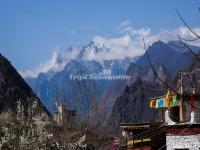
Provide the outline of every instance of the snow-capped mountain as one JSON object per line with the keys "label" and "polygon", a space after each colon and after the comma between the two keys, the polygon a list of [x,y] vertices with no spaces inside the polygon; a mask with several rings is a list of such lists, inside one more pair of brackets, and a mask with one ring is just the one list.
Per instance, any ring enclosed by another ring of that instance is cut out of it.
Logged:
{"label": "snow-capped mountain", "polygon": [[[70,80],[70,75],[79,74],[99,74],[105,71],[105,70],[109,72],[113,75],[118,75],[125,74],[128,68],[131,63],[136,61],[136,58],[114,59],[102,59],[102,56],[109,52],[111,50],[104,45],[97,44],[91,41],[87,46],[78,45],[74,45],[68,48],[67,50],[60,54],[55,55],[53,59],[53,65],[48,71],[39,73],[39,75],[35,78],[24,78],[32,88],[44,102],[47,107],[52,111],[52,106],[55,100],[55,92],[63,93],[62,94],[61,98],[63,102],[63,97],[67,98],[67,102],[66,102],[69,107],[72,107],[74,104],[73,100],[75,99],[81,103],[81,94],[77,85],[77,81]],[[87,81],[87,95],[92,95],[94,101],[108,86],[114,82],[109,80],[93,81],[89,80],[91,81]],[[98,89],[95,94],[93,93],[94,87]],[[83,99],[89,99],[87,96]],[[86,106],[80,106],[85,108]],[[76,94],[71,94],[74,93]]]}
{"label": "snow-capped mountain", "polygon": [[78,59],[87,60],[97,60],[99,59],[99,55],[101,55],[103,53],[107,53],[111,50],[109,48],[104,45],[100,44],[97,44],[93,42],[90,42],[87,46],[83,46],[81,51],[80,52],[78,56]]}
{"label": "snow-capped mountain", "polygon": [[[56,64],[59,64],[61,67],[55,71],[55,69],[53,73],[49,71],[45,73],[40,73],[37,78],[26,78],[26,80],[29,84],[35,91],[42,100],[49,110],[53,110],[53,105],[56,99],[61,101],[65,103],[69,108],[74,108],[78,110],[83,113],[83,111],[87,112],[90,106],[88,104],[95,103],[98,101],[100,102],[96,104],[103,107],[99,112],[106,112],[106,114],[109,114],[115,102],[116,98],[124,89],[127,85],[133,83],[138,76],[142,79],[154,82],[154,75],[149,65],[146,55],[139,57],[119,59],[106,59],[108,58],[102,59],[103,54],[109,53],[110,49],[103,45],[99,45],[92,42],[85,46],[74,46],[70,47],[64,52],[56,56]],[[152,62],[162,77],[168,76],[168,73],[172,75],[177,71],[184,68],[192,59],[192,55],[185,55],[179,50],[175,48],[170,43],[165,43],[158,41],[149,46],[147,51],[150,58]],[[69,75],[94,74],[101,74],[103,71],[107,71],[114,75],[126,74],[132,76],[131,80],[127,82],[122,81],[106,80],[71,80]],[[193,49],[197,49],[197,47],[192,46]],[[99,109],[93,109],[94,111],[98,111]]]}
{"label": "snow-capped mountain", "polygon": [[123,59],[113,59],[105,56],[109,53],[110,53],[111,49],[102,44],[98,44],[93,42],[88,43],[90,44],[84,46],[79,44],[77,45],[73,45],[69,47],[64,51],[61,53],[54,51],[51,59],[41,64],[40,65],[37,69],[29,71],[26,71],[21,73],[24,78],[30,78],[34,77],[35,78],[41,75],[40,74],[40,73],[44,73],[48,76],[49,80],[55,73],[62,71],[67,64],[71,61],[74,60],[79,61],[86,62],[86,66],[90,61],[94,61],[98,63],[102,66],[103,69],[107,69],[112,70],[113,66],[115,67],[119,67],[119,65],[123,65],[125,67],[125,71],[130,63],[130,62],[134,62],[136,59],[136,57],[127,57]]}

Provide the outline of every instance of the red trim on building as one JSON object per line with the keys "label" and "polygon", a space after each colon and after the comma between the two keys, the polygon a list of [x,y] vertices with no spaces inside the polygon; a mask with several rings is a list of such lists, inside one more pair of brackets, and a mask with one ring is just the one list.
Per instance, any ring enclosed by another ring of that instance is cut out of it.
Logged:
{"label": "red trim on building", "polygon": [[140,148],[134,148],[134,150],[151,150],[151,147],[142,147]]}
{"label": "red trim on building", "polygon": [[200,128],[187,128],[189,129],[185,128],[176,128],[174,129],[169,129],[166,131],[166,135],[170,136],[171,135],[184,135],[182,136],[187,135],[193,135],[200,134]]}

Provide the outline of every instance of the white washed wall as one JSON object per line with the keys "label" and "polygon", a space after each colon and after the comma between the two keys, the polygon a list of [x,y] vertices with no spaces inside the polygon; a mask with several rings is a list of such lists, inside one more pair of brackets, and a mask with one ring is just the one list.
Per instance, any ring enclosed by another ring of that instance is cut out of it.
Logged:
{"label": "white washed wall", "polygon": [[167,135],[166,138],[166,146],[167,150],[171,150],[185,148],[189,148],[189,150],[199,150],[200,148],[200,134],[196,135],[192,135],[184,136],[173,136]]}

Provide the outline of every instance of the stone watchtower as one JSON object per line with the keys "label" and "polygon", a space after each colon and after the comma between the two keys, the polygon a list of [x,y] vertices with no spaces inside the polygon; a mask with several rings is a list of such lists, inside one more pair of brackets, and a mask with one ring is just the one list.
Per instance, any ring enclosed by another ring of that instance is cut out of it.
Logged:
{"label": "stone watchtower", "polygon": [[59,102],[57,102],[55,103],[56,107],[56,111],[54,113],[54,121],[60,126],[73,126],[71,125],[75,124],[76,110],[68,110],[65,105],[64,105]]}

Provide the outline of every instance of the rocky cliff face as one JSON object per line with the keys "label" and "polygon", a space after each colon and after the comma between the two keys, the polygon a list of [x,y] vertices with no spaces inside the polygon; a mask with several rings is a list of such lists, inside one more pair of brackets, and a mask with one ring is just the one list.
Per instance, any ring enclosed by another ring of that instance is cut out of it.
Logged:
{"label": "rocky cliff face", "polygon": [[[112,117],[112,114],[111,113],[116,101],[121,97],[121,101],[123,101],[123,96],[122,96],[126,90],[124,89],[131,87],[136,87],[141,85],[137,83],[137,82],[139,78],[141,82],[146,82],[153,85],[158,85],[159,87],[161,83],[160,81],[156,76],[152,70],[153,69],[149,66],[145,67],[132,63],[129,67],[126,74],[129,76],[131,76],[131,79],[130,80],[122,81],[117,81],[107,88],[105,92],[102,93],[100,98],[95,109],[92,110],[93,114],[96,114],[96,116],[92,118],[96,118],[91,120],[93,120],[93,121],[97,118],[101,119],[100,120],[100,122],[104,122],[106,125],[107,119],[108,121],[110,114]],[[162,77],[162,80],[167,80],[170,78],[170,74],[167,72],[165,67],[160,64],[159,64],[154,65],[154,66],[161,79]],[[144,101],[138,101],[138,105],[139,104],[139,102],[142,107],[144,105]],[[142,118],[143,118],[147,117],[144,115],[139,116]],[[136,107],[134,106],[133,106],[129,108],[132,109],[130,108],[134,109]],[[120,106],[119,106],[120,108],[124,108]],[[133,95],[136,93],[132,93]],[[114,106],[117,107],[119,107],[118,106]]]}
{"label": "rocky cliff face", "polygon": [[149,104],[149,98],[154,97],[154,96],[163,94],[161,90],[157,90],[163,87],[158,83],[152,83],[147,81],[143,81],[139,78],[129,86],[126,87],[123,92],[117,99],[112,110],[110,117],[107,124],[108,125],[114,130],[116,131],[120,127],[120,123],[131,123],[152,122],[156,119],[156,111],[152,109],[150,109]]}
{"label": "rocky cliff face", "polygon": [[[138,79],[139,77],[142,81],[143,80],[150,82],[159,82],[157,83],[161,82],[159,80],[150,66],[142,66],[137,64],[131,63],[131,65],[129,67],[127,71],[127,75],[131,76],[131,80],[128,82],[131,83]],[[171,74],[167,71],[166,67],[160,63],[156,64],[154,64],[154,68],[158,75],[162,80],[168,80],[166,79],[170,78]]]}

